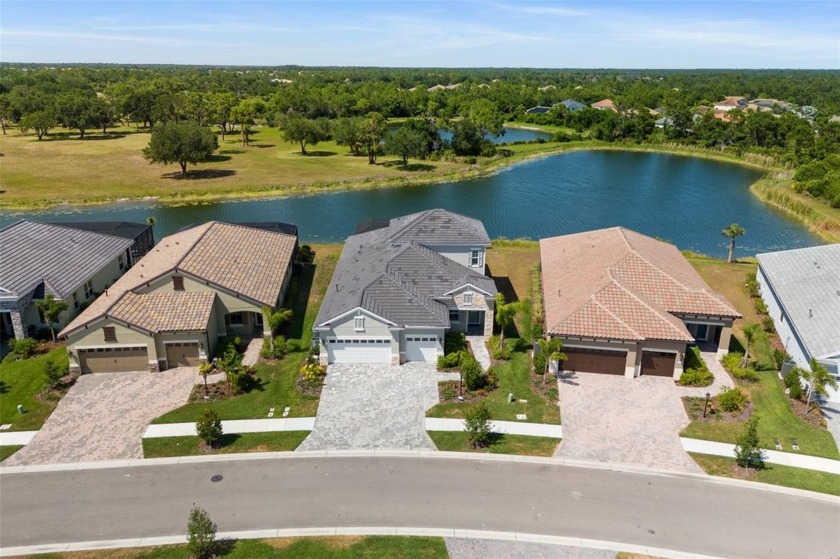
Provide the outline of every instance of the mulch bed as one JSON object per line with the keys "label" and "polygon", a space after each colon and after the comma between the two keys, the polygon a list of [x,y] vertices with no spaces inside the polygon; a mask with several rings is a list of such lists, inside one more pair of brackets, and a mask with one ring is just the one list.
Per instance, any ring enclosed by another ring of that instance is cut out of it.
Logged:
{"label": "mulch bed", "polygon": [[[189,403],[203,402],[208,401],[220,401],[229,399],[235,397],[227,382],[223,381],[219,381],[214,383],[208,383],[206,393],[204,384],[195,385],[188,400]],[[207,399],[204,398],[207,394]]]}
{"label": "mulch bed", "polygon": [[535,373],[532,368],[530,375],[530,382],[532,390],[543,398],[548,403],[556,404],[559,400],[559,393],[557,383],[557,378],[550,372],[546,374],[545,379],[542,375]]}
{"label": "mulch bed", "polygon": [[484,399],[497,388],[488,389],[484,389],[472,392],[468,391],[465,386],[461,399],[458,398],[459,392],[459,381],[446,381],[438,383],[439,397],[440,403],[463,403],[476,402]]}
{"label": "mulch bed", "polygon": [[39,401],[50,401],[54,402],[60,400],[69,390],[73,386],[80,375],[77,373],[69,373],[60,379],[60,383],[55,387],[49,388],[45,388],[39,393],[35,395],[35,399]]}
{"label": "mulch bed", "polygon": [[298,392],[305,395],[315,397],[320,397],[322,389],[324,384],[325,376],[322,376],[318,379],[313,381],[307,380],[301,375],[298,375],[296,382],[296,387]]}
{"label": "mulch bed", "polygon": [[706,417],[703,417],[703,413],[705,398],[701,397],[683,397],[681,399],[687,414],[692,421],[705,422],[715,422],[719,421],[738,422],[744,422],[750,417],[753,411],[754,407],[751,402],[746,405],[744,409],[738,412],[728,412],[721,410],[714,397],[709,399],[709,404]]}
{"label": "mulch bed", "polygon": [[804,400],[795,400],[787,397],[788,402],[789,402],[794,413],[804,421],[813,426],[819,428],[826,428],[826,422],[823,416],[822,410],[819,405],[812,402],[806,411],[806,404]]}

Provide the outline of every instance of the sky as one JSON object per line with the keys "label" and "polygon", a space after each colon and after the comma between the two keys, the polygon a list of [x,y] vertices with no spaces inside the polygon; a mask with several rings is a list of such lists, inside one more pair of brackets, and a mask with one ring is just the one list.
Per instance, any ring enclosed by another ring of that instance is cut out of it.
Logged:
{"label": "sky", "polygon": [[2,0],[0,7],[0,62],[184,64],[276,66],[293,64],[311,66],[613,68],[840,68],[840,0],[746,1],[683,0],[635,1],[604,0],[542,2],[535,0],[410,1],[318,0],[229,1],[39,0]]}

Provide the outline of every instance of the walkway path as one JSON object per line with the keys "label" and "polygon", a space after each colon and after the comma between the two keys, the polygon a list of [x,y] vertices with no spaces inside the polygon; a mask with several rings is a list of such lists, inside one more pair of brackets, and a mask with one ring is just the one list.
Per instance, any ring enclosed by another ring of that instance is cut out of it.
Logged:
{"label": "walkway path", "polygon": [[677,385],[678,390],[681,397],[705,397],[706,392],[714,396],[720,393],[721,388],[725,386],[730,387],[735,386],[735,382],[717,358],[715,352],[701,352],[701,356],[714,377],[714,381],[710,386],[704,387],[681,387]]}
{"label": "walkway path", "polygon": [[491,367],[491,359],[484,338],[481,336],[467,336],[466,339],[469,342],[472,352],[476,359],[482,367],[485,372]]}
{"label": "walkway path", "polygon": [[[222,420],[223,433],[230,434],[278,432],[289,431],[311,431],[315,422],[315,417],[258,419],[244,420]],[[143,435],[143,438],[163,438],[185,436],[196,436],[196,423],[172,423],[168,424],[150,424]]]}
{"label": "walkway path", "polygon": [[[562,425],[504,421],[491,421],[491,431],[498,433],[517,435],[535,436],[560,439],[562,438]],[[426,418],[425,422],[427,431],[445,431],[456,432],[465,430],[465,421],[461,419],[435,418]]]}
{"label": "walkway path", "polygon": [[22,446],[27,445],[38,432],[39,431],[8,431],[6,432],[0,432],[0,446]]}
{"label": "walkway path", "polygon": [[[840,460],[836,460],[800,454],[762,449],[766,462],[781,465],[820,471],[840,475]],[[727,457],[734,459],[734,445],[732,444],[685,438],[681,438],[682,445],[687,452]]]}
{"label": "walkway path", "polygon": [[256,337],[251,339],[247,346],[245,351],[244,351],[242,363],[245,366],[254,366],[258,361],[263,344],[263,337]]}

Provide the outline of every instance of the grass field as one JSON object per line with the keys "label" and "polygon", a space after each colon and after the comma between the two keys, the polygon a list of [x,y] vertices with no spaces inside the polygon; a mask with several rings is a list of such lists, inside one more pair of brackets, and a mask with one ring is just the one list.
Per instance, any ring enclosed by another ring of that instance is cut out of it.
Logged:
{"label": "grass field", "polygon": [[[755,481],[840,496],[840,476],[824,472],[771,464],[767,464],[766,469],[757,471]],[[689,453],[690,455],[706,473],[717,476],[737,478],[732,468],[735,463],[734,458],[729,458]]]}
{"label": "grass field", "polygon": [[9,445],[7,446],[0,446],[0,462],[1,462],[10,456],[23,447],[24,446]]}
{"label": "grass field", "polygon": [[[402,559],[444,559],[449,556],[443,539],[434,537],[361,536],[337,536],[333,537],[280,538],[257,540],[237,540],[220,542],[222,550],[217,556],[229,559],[382,559],[398,557]],[[132,548],[33,555],[29,559],[188,559],[189,555],[186,545],[146,548]]]}
{"label": "grass field", "polygon": [[550,438],[516,435],[496,434],[489,447],[477,449],[466,443],[466,434],[462,432],[429,431],[427,432],[439,451],[472,452],[496,454],[508,454],[551,457],[561,440]]}
{"label": "grass field", "polygon": [[[0,424],[12,424],[11,430],[38,430],[55,408],[58,402],[47,401],[35,398],[47,384],[43,371],[48,360],[63,364],[66,369],[68,359],[65,348],[61,347],[47,353],[41,354],[25,360],[0,364]],[[22,414],[18,413],[17,408],[20,403],[26,411]]]}
{"label": "grass field", "polygon": [[[294,451],[308,435],[310,431],[289,431],[287,432],[257,433],[227,434],[223,435],[219,448],[213,450],[212,454]],[[143,439],[143,448],[144,458],[154,458],[201,455],[205,454],[200,447],[200,439],[196,436],[182,436],[180,437],[153,438]]]}

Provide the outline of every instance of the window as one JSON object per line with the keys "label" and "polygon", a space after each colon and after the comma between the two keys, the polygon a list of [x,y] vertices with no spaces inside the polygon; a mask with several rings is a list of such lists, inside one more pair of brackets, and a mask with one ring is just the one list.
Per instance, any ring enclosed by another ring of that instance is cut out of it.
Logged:
{"label": "window", "polygon": [[449,312],[449,318],[450,322],[459,322],[460,320],[460,312],[456,309],[450,309]]}
{"label": "window", "polygon": [[173,284],[173,289],[176,291],[183,291],[185,290],[184,285],[184,280],[182,276],[172,276]]}
{"label": "window", "polygon": [[364,323],[365,317],[363,316],[356,316],[354,319],[354,327],[355,331],[364,331]]}
{"label": "window", "polygon": [[243,312],[235,312],[229,314],[230,325],[243,325]]}
{"label": "window", "polygon": [[479,267],[483,266],[483,251],[479,249],[470,249],[470,267]]}
{"label": "window", "polygon": [[72,297],[74,309],[78,309],[79,308],[79,304],[78,297],[76,293],[73,293]]}
{"label": "window", "polygon": [[473,303],[473,293],[471,292],[465,292],[463,296],[463,304],[466,305],[472,305]]}
{"label": "window", "polygon": [[117,340],[116,336],[115,327],[103,327],[103,334],[105,342],[116,342]]}
{"label": "window", "polygon": [[90,299],[93,295],[93,289],[92,282],[93,281],[89,280],[85,283],[84,287],[85,295],[85,299]]}
{"label": "window", "polygon": [[118,262],[119,268],[120,270],[124,270],[126,266],[125,263],[125,255],[121,254],[119,255],[118,256]]}

